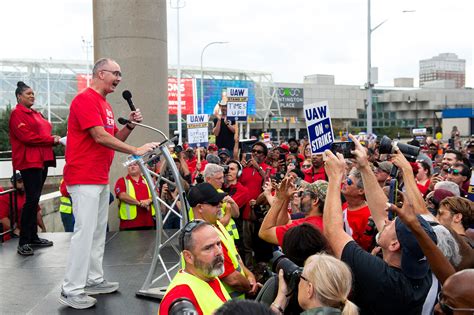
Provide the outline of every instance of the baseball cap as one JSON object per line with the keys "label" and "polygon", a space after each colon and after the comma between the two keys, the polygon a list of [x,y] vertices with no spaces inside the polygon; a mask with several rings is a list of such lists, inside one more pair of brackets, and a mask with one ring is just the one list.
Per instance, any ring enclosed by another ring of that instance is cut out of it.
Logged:
{"label": "baseball cap", "polygon": [[393,165],[392,163],[388,161],[384,161],[380,162],[375,161],[373,164],[374,164],[374,166],[383,171],[386,173],[390,174],[392,169]]}
{"label": "baseball cap", "polygon": [[[415,279],[421,279],[426,275],[430,268],[427,259],[419,245],[417,240],[408,227],[398,218],[396,218],[395,227],[397,236],[401,249],[401,267],[402,271],[408,278]],[[421,226],[431,239],[437,244],[437,237],[431,226],[419,215],[416,216]]]}
{"label": "baseball cap", "polygon": [[22,180],[22,178],[21,173],[17,172],[10,178],[11,183],[12,182]]}
{"label": "baseball cap", "polygon": [[279,148],[287,152],[289,151],[289,146],[286,144],[281,144]]}
{"label": "baseball cap", "polygon": [[217,203],[221,202],[223,198],[228,194],[226,193],[221,193],[216,190],[211,184],[207,183],[202,183],[192,187],[191,187],[188,193],[188,200],[191,207],[195,207],[196,205],[204,203],[204,202],[209,203]]}
{"label": "baseball cap", "polygon": [[325,202],[328,186],[328,182],[323,180],[318,180],[312,183],[311,183],[305,187],[305,192],[310,191],[316,194],[318,198],[319,199],[323,202]]}
{"label": "baseball cap", "polygon": [[210,150],[217,151],[218,149],[217,145],[215,144],[211,144],[208,146],[208,150]]}
{"label": "baseball cap", "polygon": [[222,148],[218,150],[218,155],[221,156],[219,155],[224,154],[227,155],[229,157],[231,156],[230,151],[226,148]]}

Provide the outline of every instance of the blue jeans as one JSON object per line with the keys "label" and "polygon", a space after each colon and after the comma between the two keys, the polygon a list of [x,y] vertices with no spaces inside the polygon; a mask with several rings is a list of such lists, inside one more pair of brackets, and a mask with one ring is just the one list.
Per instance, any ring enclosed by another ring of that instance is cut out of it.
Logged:
{"label": "blue jeans", "polygon": [[65,232],[73,232],[74,230],[75,219],[73,213],[69,214],[61,212],[60,211],[61,217]]}

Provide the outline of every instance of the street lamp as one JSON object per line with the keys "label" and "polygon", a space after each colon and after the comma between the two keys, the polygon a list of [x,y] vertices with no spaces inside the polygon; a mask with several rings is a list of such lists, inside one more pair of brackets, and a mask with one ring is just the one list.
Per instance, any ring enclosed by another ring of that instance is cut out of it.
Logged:
{"label": "street lamp", "polygon": [[226,44],[230,42],[215,41],[215,42],[208,43],[202,50],[201,55],[201,68],[200,91],[201,100],[200,104],[201,110],[201,114],[204,114],[204,108],[203,89],[203,55],[207,47],[208,47],[215,44]]}
{"label": "street lamp", "polygon": [[[388,21],[388,19],[386,19],[373,28],[371,26],[371,0],[368,0],[368,12],[367,35],[368,50],[367,55],[368,59],[367,66],[367,81],[366,85],[367,91],[367,107],[366,111],[367,115],[367,133],[368,135],[373,133],[372,114],[372,96],[373,92],[372,91],[373,85],[371,81],[372,77],[371,76],[371,36],[374,31]],[[411,13],[416,12],[415,10],[404,10],[400,13]]]}

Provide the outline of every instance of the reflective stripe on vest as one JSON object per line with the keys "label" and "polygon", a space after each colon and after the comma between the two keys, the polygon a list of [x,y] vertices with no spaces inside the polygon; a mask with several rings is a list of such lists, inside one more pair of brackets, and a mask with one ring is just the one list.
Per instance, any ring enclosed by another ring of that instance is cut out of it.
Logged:
{"label": "reflective stripe on vest", "polygon": [[[120,205],[119,209],[120,219],[123,220],[132,220],[136,218],[137,216],[137,205],[131,205],[125,202],[120,201]],[[129,180],[124,177],[123,177],[125,184],[126,188],[126,192],[131,198],[136,199],[136,195],[134,187],[132,181]],[[151,200],[151,192],[149,187],[142,175],[142,179],[143,179],[148,191],[148,195]],[[155,209],[153,204],[150,204],[152,212],[152,216],[155,216]]]}
{"label": "reflective stripe on vest", "polygon": [[[168,287],[163,299],[165,299],[167,294],[175,287],[181,285],[185,285],[189,287],[193,293],[204,315],[213,314],[215,310],[219,308],[224,303],[221,299],[213,289],[208,283],[192,275],[182,271],[178,271]],[[219,283],[220,288],[227,302],[231,298],[224,287],[220,280],[216,278]]]}
{"label": "reflective stripe on vest", "polygon": [[72,202],[70,197],[66,197],[62,196],[60,198],[60,204],[59,211],[62,213],[71,214],[72,212]]}
{"label": "reflective stripe on vest", "polygon": [[[226,248],[229,256],[232,262],[235,269],[239,272],[246,278],[244,271],[240,264],[240,257],[237,250],[235,246],[234,240],[229,234],[222,224],[218,221],[216,221],[217,227],[215,228],[223,244]],[[223,284],[227,291],[233,299],[245,299],[245,294],[241,292],[236,291],[224,283]]]}

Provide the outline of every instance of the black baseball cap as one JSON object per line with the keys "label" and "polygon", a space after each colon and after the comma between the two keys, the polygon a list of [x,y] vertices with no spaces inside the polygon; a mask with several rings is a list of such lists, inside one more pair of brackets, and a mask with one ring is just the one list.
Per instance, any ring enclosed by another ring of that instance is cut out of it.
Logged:
{"label": "black baseball cap", "polygon": [[204,203],[208,203],[212,204],[221,202],[226,195],[227,197],[227,193],[221,193],[216,190],[211,184],[207,183],[202,183],[192,187],[191,187],[188,193],[188,200],[191,207],[195,207],[196,205]]}

